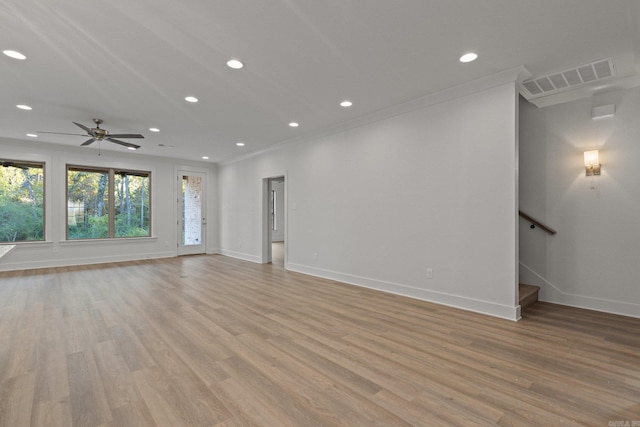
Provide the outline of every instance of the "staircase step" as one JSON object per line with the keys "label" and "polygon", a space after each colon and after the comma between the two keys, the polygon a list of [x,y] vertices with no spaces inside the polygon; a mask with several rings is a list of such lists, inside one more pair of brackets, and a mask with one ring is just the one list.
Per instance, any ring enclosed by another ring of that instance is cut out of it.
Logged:
{"label": "staircase step", "polygon": [[522,310],[526,309],[534,304],[538,301],[538,295],[540,288],[539,286],[530,285],[524,284],[519,284],[519,303]]}

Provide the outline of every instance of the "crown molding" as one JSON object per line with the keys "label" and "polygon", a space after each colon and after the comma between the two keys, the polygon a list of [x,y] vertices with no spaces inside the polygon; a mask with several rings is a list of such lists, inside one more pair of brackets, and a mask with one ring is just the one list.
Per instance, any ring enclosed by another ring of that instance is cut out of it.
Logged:
{"label": "crown molding", "polygon": [[514,87],[532,75],[524,66],[518,66],[490,75],[439,91],[403,102],[348,121],[343,122],[316,132],[312,132],[293,138],[281,141],[267,148],[225,161],[216,164],[220,166],[230,165],[247,159],[283,149],[292,145],[331,135],[389,118],[432,106],[483,91],[506,84],[513,83]]}

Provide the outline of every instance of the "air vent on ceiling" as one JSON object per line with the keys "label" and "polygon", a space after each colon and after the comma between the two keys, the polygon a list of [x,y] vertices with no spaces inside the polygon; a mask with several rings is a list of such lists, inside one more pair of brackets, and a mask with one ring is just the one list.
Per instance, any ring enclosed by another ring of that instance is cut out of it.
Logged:
{"label": "air vent on ceiling", "polygon": [[615,70],[613,58],[599,60],[563,71],[527,80],[521,83],[521,87],[525,93],[529,98],[533,98],[564,90],[580,85],[593,82],[611,77],[615,75]]}

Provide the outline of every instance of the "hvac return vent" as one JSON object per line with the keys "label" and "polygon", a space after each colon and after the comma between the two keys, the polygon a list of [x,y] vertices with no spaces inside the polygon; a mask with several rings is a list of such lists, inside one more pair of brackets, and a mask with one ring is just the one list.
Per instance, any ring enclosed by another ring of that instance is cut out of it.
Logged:
{"label": "hvac return vent", "polygon": [[607,58],[573,68],[560,72],[551,74],[522,82],[520,86],[525,94],[529,98],[534,98],[546,95],[587,83],[591,83],[599,80],[608,78],[615,75],[615,70],[613,58]]}

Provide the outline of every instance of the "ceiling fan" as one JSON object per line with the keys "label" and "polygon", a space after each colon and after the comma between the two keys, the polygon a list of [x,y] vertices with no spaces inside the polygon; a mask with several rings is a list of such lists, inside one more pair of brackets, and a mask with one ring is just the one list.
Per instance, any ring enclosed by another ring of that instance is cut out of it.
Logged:
{"label": "ceiling fan", "polygon": [[77,134],[39,131],[39,133],[85,136],[90,138],[88,140],[81,144],[81,146],[85,146],[97,141],[106,140],[135,150],[141,147],[140,146],[132,143],[121,141],[114,138],[144,138],[144,136],[140,134],[110,134],[109,131],[100,128],[100,124],[104,123],[102,119],[94,118],[93,121],[97,126],[94,128],[89,128],[77,122],[71,122],[74,124],[84,130],[87,134]]}

